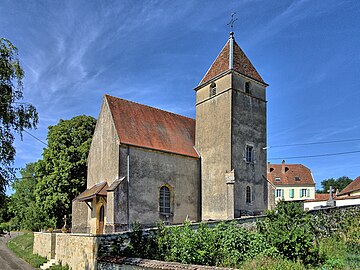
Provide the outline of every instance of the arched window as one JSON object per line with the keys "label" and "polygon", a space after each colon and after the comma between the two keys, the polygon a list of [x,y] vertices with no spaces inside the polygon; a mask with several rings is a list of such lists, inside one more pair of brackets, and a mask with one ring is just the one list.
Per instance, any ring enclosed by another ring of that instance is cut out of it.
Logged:
{"label": "arched window", "polygon": [[215,82],[214,84],[213,82],[210,86],[210,97],[216,95],[217,89]]}
{"label": "arched window", "polygon": [[163,185],[160,189],[159,207],[160,214],[170,214],[170,191],[168,187],[164,186]]}
{"label": "arched window", "polygon": [[250,186],[247,186],[246,189],[246,203],[251,203],[251,190]]}

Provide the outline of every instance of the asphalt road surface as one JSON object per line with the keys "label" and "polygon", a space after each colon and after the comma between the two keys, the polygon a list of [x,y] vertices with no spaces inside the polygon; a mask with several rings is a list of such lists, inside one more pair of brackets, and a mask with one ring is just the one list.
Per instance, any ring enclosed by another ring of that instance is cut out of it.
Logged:
{"label": "asphalt road surface", "polygon": [[[5,235],[0,235],[0,270],[33,270],[36,268],[31,267],[28,263],[19,258],[11,251],[7,248],[6,244],[10,239],[8,235],[7,234]],[[12,238],[13,238],[20,234],[15,232],[10,234]]]}

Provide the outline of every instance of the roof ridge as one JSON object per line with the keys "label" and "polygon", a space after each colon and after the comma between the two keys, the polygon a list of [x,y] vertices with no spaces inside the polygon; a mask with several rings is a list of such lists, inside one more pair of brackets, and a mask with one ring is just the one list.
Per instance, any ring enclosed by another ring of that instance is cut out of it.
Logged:
{"label": "roof ridge", "polygon": [[177,116],[178,116],[192,120],[196,121],[194,120],[196,119],[182,115],[167,111],[163,109],[157,108],[149,105],[143,104],[133,101],[117,97],[108,94],[104,94],[105,97],[108,97],[121,100],[135,104],[153,109],[160,111]]}
{"label": "roof ridge", "polygon": [[230,41],[230,39],[228,39],[228,40],[222,48],[216,57],[213,61],[212,63],[205,73],[205,74],[201,80],[200,79],[199,85],[200,85],[206,82],[207,81],[203,81],[215,63],[220,55],[223,51]]}

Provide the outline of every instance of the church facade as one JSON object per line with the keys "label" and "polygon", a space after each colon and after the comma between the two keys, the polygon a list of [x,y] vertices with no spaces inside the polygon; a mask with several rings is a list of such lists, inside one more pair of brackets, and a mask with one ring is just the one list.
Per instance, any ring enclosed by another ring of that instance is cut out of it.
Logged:
{"label": "church facade", "polygon": [[140,104],[107,95],[104,96],[88,157],[87,189],[73,200],[72,221],[72,232],[100,234],[126,230],[136,221],[144,226],[152,226],[161,219],[170,224],[182,223],[185,219],[194,221],[231,219],[246,215],[259,215],[269,206],[269,189],[266,177],[267,169],[266,158],[266,84],[237,43],[231,32],[229,39],[195,90],[196,94],[196,120]]}

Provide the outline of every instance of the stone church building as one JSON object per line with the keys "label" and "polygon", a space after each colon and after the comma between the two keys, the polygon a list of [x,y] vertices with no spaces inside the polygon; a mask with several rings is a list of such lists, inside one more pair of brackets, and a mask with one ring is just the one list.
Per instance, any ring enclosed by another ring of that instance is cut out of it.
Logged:
{"label": "stone church building", "polygon": [[195,90],[196,94],[196,120],[148,106],[106,95],[104,97],[91,145],[88,160],[87,189],[73,200],[72,231],[97,234],[115,232],[128,229],[130,224],[138,222],[145,226],[153,226],[159,219],[171,224],[181,223],[186,219],[194,221],[231,219],[246,215],[256,215],[268,208],[268,196],[266,141],[266,84],[230,33],[229,39]]}

